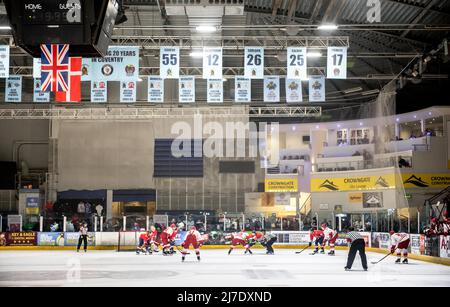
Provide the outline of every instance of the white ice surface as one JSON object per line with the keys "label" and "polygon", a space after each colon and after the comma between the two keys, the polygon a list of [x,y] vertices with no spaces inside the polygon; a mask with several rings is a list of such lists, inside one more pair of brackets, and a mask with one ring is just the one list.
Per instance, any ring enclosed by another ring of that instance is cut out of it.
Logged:
{"label": "white ice surface", "polygon": [[351,286],[450,286],[450,267],[446,266],[411,260],[409,265],[394,264],[395,258],[391,256],[375,266],[369,263],[382,258],[382,254],[368,253],[369,271],[363,272],[358,255],[351,273],[344,271],[347,252],[338,250],[336,256],[320,255],[309,255],[308,251],[298,255],[292,250],[281,249],[276,251],[276,255],[265,255],[263,250],[254,250],[254,255],[244,255],[242,249],[234,251],[229,257],[226,250],[202,250],[202,261],[198,263],[192,250],[185,263],[181,263],[181,255],[165,256],[159,254],[139,256],[132,252],[92,251],[78,253],[70,251],[0,251],[0,286],[194,286],[209,287],[232,286]]}

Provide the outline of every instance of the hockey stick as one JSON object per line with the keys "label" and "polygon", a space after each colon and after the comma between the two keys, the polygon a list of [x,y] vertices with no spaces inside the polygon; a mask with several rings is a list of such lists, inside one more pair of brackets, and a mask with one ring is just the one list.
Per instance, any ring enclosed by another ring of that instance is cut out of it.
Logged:
{"label": "hockey stick", "polygon": [[386,258],[392,254],[391,252],[389,253],[383,257],[383,258],[378,261],[374,262],[370,262],[373,264],[376,264],[382,261]]}
{"label": "hockey stick", "polygon": [[301,253],[310,247],[309,245],[307,246],[300,251],[295,252],[296,254],[300,254]]}
{"label": "hockey stick", "polygon": [[[179,246],[175,245],[174,245],[177,250],[181,253],[183,254],[181,247],[180,249]],[[190,253],[191,252],[188,252],[184,253],[184,255],[189,255]]]}

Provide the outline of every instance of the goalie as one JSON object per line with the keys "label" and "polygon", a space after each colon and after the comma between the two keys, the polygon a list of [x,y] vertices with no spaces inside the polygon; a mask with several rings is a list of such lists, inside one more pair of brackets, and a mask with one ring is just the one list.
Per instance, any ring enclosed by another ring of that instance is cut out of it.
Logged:
{"label": "goalie", "polygon": [[197,230],[195,226],[192,226],[187,234],[185,239],[182,245],[183,249],[181,252],[182,256],[182,263],[183,261],[184,263],[186,255],[190,253],[188,251],[191,245],[195,249],[196,257],[197,255],[197,260],[200,261],[200,248],[203,244],[205,240],[200,234]]}

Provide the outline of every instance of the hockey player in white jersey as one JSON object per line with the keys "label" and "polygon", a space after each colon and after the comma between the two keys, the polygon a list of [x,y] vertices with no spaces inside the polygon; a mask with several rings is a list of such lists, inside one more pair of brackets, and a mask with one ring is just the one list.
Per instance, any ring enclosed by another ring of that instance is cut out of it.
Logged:
{"label": "hockey player in white jersey", "polygon": [[330,228],[325,223],[321,225],[324,235],[324,239],[323,244],[322,246],[326,246],[327,242],[329,244],[330,250],[328,254],[329,255],[335,255],[335,243],[338,237],[338,233],[337,231]]}
{"label": "hockey player in white jersey", "polygon": [[392,253],[396,252],[397,256],[397,259],[395,263],[401,263],[401,259],[402,253],[404,258],[404,259],[402,263],[407,264],[408,262],[408,248],[410,244],[410,239],[409,234],[405,233],[395,233],[394,231],[390,231],[391,241],[391,253]]}

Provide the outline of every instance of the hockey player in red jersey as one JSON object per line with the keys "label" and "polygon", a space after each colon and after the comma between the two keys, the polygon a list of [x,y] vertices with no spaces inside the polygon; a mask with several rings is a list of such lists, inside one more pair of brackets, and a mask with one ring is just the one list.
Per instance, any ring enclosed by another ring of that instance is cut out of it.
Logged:
{"label": "hockey player in red jersey", "polygon": [[322,231],[323,229],[324,237],[323,246],[326,246],[327,242],[329,244],[330,248],[328,255],[335,255],[335,243],[338,237],[338,232],[328,227],[325,223],[321,225]]}
{"label": "hockey player in red jersey", "polygon": [[[176,235],[176,230],[177,228],[175,224],[172,224],[172,225],[164,230],[161,234],[161,241],[163,248],[163,255],[171,255],[170,248],[172,243]],[[175,236],[174,235],[175,232]]]}
{"label": "hockey player in red jersey", "polygon": [[150,254],[152,253],[150,247],[150,233],[151,232],[147,231],[143,233],[142,233],[139,238],[139,244],[136,250],[136,254],[138,255],[142,252],[145,254],[150,253]]}
{"label": "hockey player in red jersey", "polygon": [[309,246],[313,245],[312,244],[312,242],[314,242],[315,248],[314,252],[312,253],[313,255],[318,253],[319,247],[321,250],[320,254],[324,254],[324,248],[323,244],[324,238],[324,232],[321,230],[319,230],[314,227],[314,228],[311,229],[310,234],[310,241]]}
{"label": "hockey player in red jersey", "polygon": [[153,252],[159,252],[158,248],[160,244],[159,240],[158,239],[158,233],[155,226],[151,226],[150,228],[150,232],[149,239],[151,248]]}
{"label": "hockey player in red jersey", "polygon": [[262,232],[256,231],[254,231],[248,235],[247,240],[246,240],[249,247],[249,249],[245,251],[244,255],[245,254],[250,251],[251,253],[250,248],[252,247],[264,237],[264,235]]}
{"label": "hockey player in red jersey", "polygon": [[392,253],[396,252],[397,256],[396,264],[401,262],[401,258],[402,252],[404,258],[403,263],[407,264],[408,262],[408,249],[410,242],[410,238],[408,234],[404,233],[395,233],[394,231],[390,231],[391,241],[391,253]]}
{"label": "hockey player in red jersey", "polygon": [[189,231],[186,236],[185,240],[182,245],[183,249],[181,253],[182,253],[182,262],[186,261],[185,260],[185,257],[188,253],[189,248],[192,244],[192,246],[195,250],[196,256],[197,256],[197,260],[200,261],[200,248],[202,245],[204,241],[202,237],[198,231],[197,230],[195,226],[191,226],[190,230]]}
{"label": "hockey player in red jersey", "polygon": [[248,238],[249,236],[247,232],[241,231],[241,232],[232,234],[227,238],[231,239],[231,244],[230,248],[228,252],[228,255],[230,255],[233,249],[238,246],[241,245],[244,247],[245,247],[245,253],[250,252],[248,253],[252,254],[251,247],[248,243]]}

